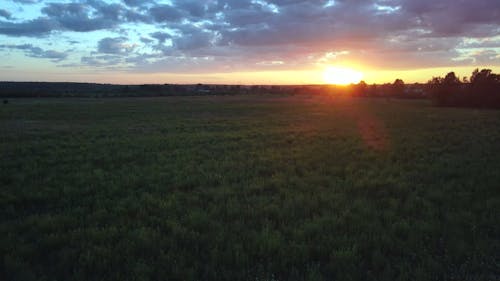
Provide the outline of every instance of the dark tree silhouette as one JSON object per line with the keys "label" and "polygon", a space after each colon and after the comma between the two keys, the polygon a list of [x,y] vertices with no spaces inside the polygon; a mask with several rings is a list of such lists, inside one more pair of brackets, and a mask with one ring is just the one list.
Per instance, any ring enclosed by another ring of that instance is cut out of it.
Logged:
{"label": "dark tree silhouette", "polygon": [[374,97],[378,95],[378,88],[376,84],[373,84],[369,86],[367,90],[367,96]]}
{"label": "dark tree silhouette", "polygon": [[468,99],[469,103],[473,106],[486,107],[500,107],[500,75],[492,73],[491,69],[483,69],[480,71],[477,69],[473,71],[470,79],[469,94]]}
{"label": "dark tree silhouette", "polygon": [[488,69],[484,69],[480,71],[477,69],[473,71],[470,79],[464,78],[462,83],[458,77],[452,72],[448,73],[445,78],[435,77],[427,83],[430,90],[431,96],[435,104],[439,106],[459,106],[470,107],[493,108],[500,108],[500,75],[492,73],[492,71]]}
{"label": "dark tree silhouette", "polygon": [[439,106],[448,106],[453,104],[456,102],[457,96],[459,93],[461,83],[459,78],[455,74],[454,72],[450,72],[443,78],[439,77],[435,77],[428,83],[430,84],[431,96],[435,104]]}
{"label": "dark tree silhouette", "polygon": [[354,92],[353,94],[357,96],[364,96],[366,95],[368,86],[365,81],[361,80],[358,84],[354,85],[353,84]]}
{"label": "dark tree silhouette", "polygon": [[401,79],[396,79],[393,83],[391,88],[391,94],[394,96],[398,96],[400,97],[404,95],[405,91],[405,84],[403,80]]}

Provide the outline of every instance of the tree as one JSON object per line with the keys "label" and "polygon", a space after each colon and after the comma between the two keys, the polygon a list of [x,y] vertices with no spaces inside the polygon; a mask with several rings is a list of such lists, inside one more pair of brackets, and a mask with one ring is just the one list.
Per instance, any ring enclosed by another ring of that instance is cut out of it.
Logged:
{"label": "tree", "polygon": [[439,106],[443,106],[456,105],[457,99],[460,89],[460,79],[456,76],[454,72],[449,72],[444,78],[438,77],[433,77],[428,83],[430,89],[431,97],[434,103]]}
{"label": "tree", "polygon": [[392,91],[391,91],[393,95],[398,96],[403,96],[405,91],[405,84],[402,79],[396,79],[392,85]]}
{"label": "tree", "polygon": [[378,92],[378,88],[376,84],[373,84],[369,87],[368,92],[368,96],[377,96]]}
{"label": "tree", "polygon": [[443,81],[443,84],[450,87],[458,85],[461,83],[459,78],[456,76],[454,72],[449,72],[445,77]]}
{"label": "tree", "polygon": [[492,85],[500,83],[500,75],[492,73],[493,72],[489,69],[483,69],[480,71],[477,70],[479,69],[475,69],[472,74],[470,80],[471,84],[490,84]]}
{"label": "tree", "polygon": [[475,69],[469,79],[464,78],[462,81],[452,72],[448,73],[444,78],[436,77],[429,81],[427,85],[433,101],[437,106],[460,106],[473,107],[496,108],[500,108],[500,75],[494,73],[489,69]]}
{"label": "tree", "polygon": [[353,85],[354,89],[354,95],[362,96],[366,95],[368,85],[367,85],[365,81],[364,82],[363,80],[358,83],[359,84]]}
{"label": "tree", "polygon": [[472,74],[470,78],[470,85],[468,91],[468,103],[473,106],[488,107],[500,107],[500,75],[492,73],[491,69],[483,69],[480,71],[477,69],[475,69]]}

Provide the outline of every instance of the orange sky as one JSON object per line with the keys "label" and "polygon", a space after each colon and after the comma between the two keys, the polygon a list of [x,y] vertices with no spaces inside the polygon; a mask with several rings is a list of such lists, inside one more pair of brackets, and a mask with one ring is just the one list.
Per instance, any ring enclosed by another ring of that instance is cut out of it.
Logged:
{"label": "orange sky", "polygon": [[[34,71],[21,71],[24,77],[28,76],[37,77],[34,81],[59,81],[82,82],[111,83],[121,84],[166,83],[170,83],[189,84],[193,83],[216,84],[281,84],[285,85],[306,84],[325,84],[324,75],[324,68],[318,68],[309,70],[257,71],[220,73],[192,74],[150,73],[108,72],[104,76],[100,73],[91,73],[87,71],[69,72],[70,73],[58,72],[47,72],[42,70]],[[401,70],[365,69],[361,66],[348,65],[346,67],[357,70],[363,73],[363,80],[369,84],[376,83],[391,83],[397,78],[402,79],[407,83],[424,83],[436,76],[443,76],[448,72],[453,71],[460,77],[466,76],[469,77],[474,68],[470,67],[453,67],[431,68],[411,70]],[[0,71],[3,80],[14,81],[25,81],[19,78],[20,73],[14,70],[8,71]],[[500,68],[493,66],[482,67],[491,69],[496,73],[500,72]]]}

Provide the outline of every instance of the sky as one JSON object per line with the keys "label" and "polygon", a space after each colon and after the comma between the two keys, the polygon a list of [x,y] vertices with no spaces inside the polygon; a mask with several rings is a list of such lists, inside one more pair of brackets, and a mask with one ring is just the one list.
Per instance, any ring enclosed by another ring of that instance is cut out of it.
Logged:
{"label": "sky", "polygon": [[367,83],[385,83],[401,77],[406,83],[425,82],[434,76],[442,76],[453,70],[460,76],[468,76],[476,68],[488,68],[500,73],[500,0],[240,0],[69,0],[65,1],[21,0],[0,0],[0,81],[64,81],[131,84],[156,83],[265,84],[324,84],[323,73],[329,67],[349,68],[362,72]]}

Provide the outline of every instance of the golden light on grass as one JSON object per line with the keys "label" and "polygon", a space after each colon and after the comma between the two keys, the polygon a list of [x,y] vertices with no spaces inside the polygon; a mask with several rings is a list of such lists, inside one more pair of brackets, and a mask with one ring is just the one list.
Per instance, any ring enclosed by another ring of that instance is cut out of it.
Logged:
{"label": "golden light on grass", "polygon": [[359,83],[363,78],[363,73],[359,71],[348,68],[338,67],[329,67],[324,70],[323,74],[323,78],[324,82],[330,84],[343,85],[347,85],[353,83]]}

